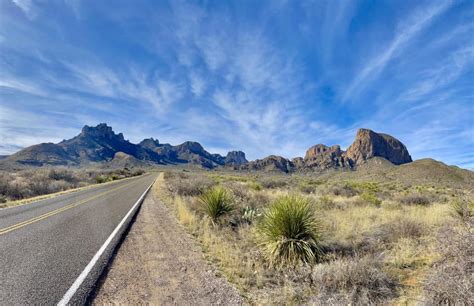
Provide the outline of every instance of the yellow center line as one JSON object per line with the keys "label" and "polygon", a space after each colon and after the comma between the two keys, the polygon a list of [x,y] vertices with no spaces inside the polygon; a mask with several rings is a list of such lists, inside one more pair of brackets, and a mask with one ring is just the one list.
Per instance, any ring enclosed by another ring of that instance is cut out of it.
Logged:
{"label": "yellow center line", "polygon": [[49,212],[44,214],[30,219],[10,226],[0,229],[0,235],[2,235],[12,231],[28,225],[39,221],[55,215],[62,212],[91,201],[105,195],[115,191],[126,187],[137,182],[135,181],[129,183],[107,191],[91,197],[78,202],[67,205]]}

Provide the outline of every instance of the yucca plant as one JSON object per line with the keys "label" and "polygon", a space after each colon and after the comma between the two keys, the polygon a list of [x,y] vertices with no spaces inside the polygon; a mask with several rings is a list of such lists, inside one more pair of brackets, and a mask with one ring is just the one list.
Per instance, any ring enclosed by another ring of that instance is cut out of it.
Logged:
{"label": "yucca plant", "polygon": [[271,265],[278,266],[294,266],[300,263],[307,263],[311,264],[317,261],[321,254],[321,239],[322,228],[313,206],[309,199],[300,196],[292,195],[279,197],[264,213],[262,220],[259,224],[257,230],[258,239]]}
{"label": "yucca plant", "polygon": [[214,224],[217,222],[220,217],[228,213],[233,210],[232,200],[232,196],[230,192],[223,187],[217,186],[205,192],[199,196],[199,200],[205,212],[211,219]]}

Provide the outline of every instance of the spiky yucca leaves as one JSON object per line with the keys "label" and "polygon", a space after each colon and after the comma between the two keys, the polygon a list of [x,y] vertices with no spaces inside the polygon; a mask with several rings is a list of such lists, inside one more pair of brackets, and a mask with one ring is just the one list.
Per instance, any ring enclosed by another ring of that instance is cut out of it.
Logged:
{"label": "spiky yucca leaves", "polygon": [[279,197],[264,213],[262,220],[258,226],[257,236],[271,264],[275,266],[292,266],[302,263],[312,263],[316,262],[321,254],[321,236],[322,228],[314,210],[313,206],[309,199],[295,195]]}
{"label": "spiky yucca leaves", "polygon": [[213,223],[216,223],[219,218],[233,210],[232,200],[232,196],[230,192],[223,187],[217,186],[207,191],[200,196],[199,195],[199,200],[205,212],[211,219]]}

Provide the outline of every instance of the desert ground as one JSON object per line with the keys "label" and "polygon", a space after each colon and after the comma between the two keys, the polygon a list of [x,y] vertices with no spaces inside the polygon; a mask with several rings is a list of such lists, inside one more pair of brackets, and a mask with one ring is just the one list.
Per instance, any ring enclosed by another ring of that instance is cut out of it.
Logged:
{"label": "desert ground", "polygon": [[[150,302],[192,301],[200,293],[206,298],[213,296],[202,292],[217,282],[228,288],[224,278],[238,290],[244,302],[250,304],[406,304],[473,303],[473,199],[472,186],[455,176],[427,177],[412,169],[425,168],[415,164],[404,179],[389,176],[389,171],[375,174],[371,171],[355,173],[336,172],[324,175],[290,175],[177,169],[163,172],[138,217],[112,265],[109,273],[97,295],[97,302],[132,301],[123,298],[130,295],[137,285],[148,293],[140,294],[138,298]],[[271,252],[272,241],[261,226],[270,215],[271,208],[282,199],[288,201],[300,200],[307,203],[316,224],[318,251],[315,260],[305,260],[301,255],[292,261]],[[217,276],[203,286],[194,281],[205,276],[200,252],[187,243],[190,236],[198,244],[209,264],[215,268]],[[205,197],[217,191],[223,191],[222,203],[229,206],[219,214],[210,212]],[[178,228],[167,218],[171,215],[182,226]],[[186,231],[189,235],[183,243],[182,231]],[[173,295],[176,299],[162,300]],[[166,282],[161,273],[169,276]],[[214,303],[223,303],[219,297]],[[165,265],[156,258],[163,258]]]}
{"label": "desert ground", "polygon": [[2,192],[5,206],[17,205],[31,197],[121,179],[148,171],[159,172],[158,178],[90,298],[92,303],[227,304],[468,304],[474,303],[473,288],[473,199],[472,172],[428,160],[422,160],[401,166],[383,165],[383,161],[376,159],[355,171],[331,171],[319,173],[296,173],[292,174],[200,169],[196,167],[169,167],[128,170],[42,169],[2,173]]}

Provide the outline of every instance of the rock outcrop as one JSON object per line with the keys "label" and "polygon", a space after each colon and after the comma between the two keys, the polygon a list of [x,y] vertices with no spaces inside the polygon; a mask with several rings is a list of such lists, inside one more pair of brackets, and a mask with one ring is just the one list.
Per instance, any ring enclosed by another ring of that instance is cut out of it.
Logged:
{"label": "rock outcrop", "polygon": [[285,158],[280,156],[271,155],[263,159],[258,159],[254,161],[249,162],[243,165],[238,169],[242,170],[259,171],[274,172],[283,172],[287,173],[293,171],[295,167],[293,163],[289,160]]}
{"label": "rock outcrop", "polygon": [[245,153],[241,151],[230,151],[225,158],[224,163],[228,166],[236,166],[245,164],[248,162],[246,158]]}
{"label": "rock outcrop", "polygon": [[308,149],[305,156],[304,161],[304,167],[309,168],[317,168],[323,170],[331,168],[349,167],[351,166],[350,161],[344,158],[343,153],[339,145],[335,145],[330,147],[322,144],[318,144]]}
{"label": "rock outcrop", "polygon": [[250,162],[246,167],[241,167],[241,169],[248,170],[276,171],[287,172],[297,171],[302,172],[324,171],[332,169],[341,169],[352,170],[372,159],[380,158],[387,161],[390,164],[399,165],[413,161],[405,146],[398,140],[392,136],[372,131],[368,129],[360,129],[357,133],[356,138],[347,151],[343,151],[339,145],[327,146],[323,144],[318,144],[311,147],[307,150],[304,158],[298,157],[292,159],[291,161],[279,156],[270,156],[263,159]]}
{"label": "rock outcrop", "polygon": [[359,165],[373,157],[382,157],[396,165],[412,162],[412,159],[405,145],[397,139],[389,135],[375,132],[368,129],[359,129],[357,133],[355,141],[350,146],[345,153],[346,158],[352,161],[355,165]]}

